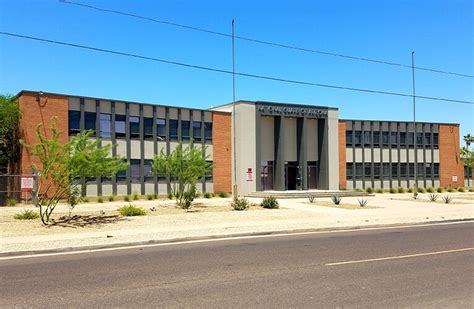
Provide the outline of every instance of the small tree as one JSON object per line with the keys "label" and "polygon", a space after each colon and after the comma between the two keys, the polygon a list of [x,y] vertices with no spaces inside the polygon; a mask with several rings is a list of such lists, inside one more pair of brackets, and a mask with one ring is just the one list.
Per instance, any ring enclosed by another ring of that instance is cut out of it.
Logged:
{"label": "small tree", "polygon": [[21,114],[18,103],[18,99],[16,96],[6,95],[0,95],[0,172],[5,172],[10,173],[13,165],[19,158],[20,151],[19,150],[19,122]]}
{"label": "small tree", "polygon": [[468,176],[467,174],[468,182],[468,187],[470,184],[470,174],[471,172],[474,168],[474,152],[469,150],[467,147],[463,147],[462,149],[461,147],[460,157],[463,163],[468,169],[467,168]]}
{"label": "small tree", "polygon": [[183,147],[181,143],[167,156],[162,149],[159,155],[154,155],[152,166],[152,170],[155,175],[167,177],[171,188],[171,192],[179,206],[185,209],[189,208],[195,196],[197,182],[212,170],[212,163],[206,162],[207,156],[204,155],[204,149],[200,147],[191,147],[189,146]]}
{"label": "small tree", "polygon": [[51,138],[46,137],[42,129],[42,125],[39,125],[36,130],[36,134],[39,140],[38,144],[29,147],[31,151],[32,156],[38,158],[40,165],[33,164],[33,168],[39,175],[38,187],[36,193],[37,206],[39,207],[42,222],[46,225],[49,221],[51,215],[61,199],[67,199],[71,211],[80,200],[79,193],[79,188],[81,180],[96,176],[105,177],[110,177],[114,175],[119,171],[128,168],[122,157],[110,157],[110,149],[115,146],[109,145],[100,146],[100,139],[91,139],[92,131],[83,131],[79,134],[75,136],[66,143],[61,143],[59,139],[61,132],[58,131],[56,124],[56,118],[53,116],[51,127]]}

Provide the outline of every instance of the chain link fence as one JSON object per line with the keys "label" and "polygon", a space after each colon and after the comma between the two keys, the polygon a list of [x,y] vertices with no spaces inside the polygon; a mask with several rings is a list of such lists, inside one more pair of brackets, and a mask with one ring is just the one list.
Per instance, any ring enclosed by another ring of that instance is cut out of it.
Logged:
{"label": "chain link fence", "polygon": [[0,174],[0,206],[5,206],[13,201],[25,203],[29,204],[33,204],[34,195],[34,191],[36,187],[37,176],[32,174],[28,175],[2,174]]}

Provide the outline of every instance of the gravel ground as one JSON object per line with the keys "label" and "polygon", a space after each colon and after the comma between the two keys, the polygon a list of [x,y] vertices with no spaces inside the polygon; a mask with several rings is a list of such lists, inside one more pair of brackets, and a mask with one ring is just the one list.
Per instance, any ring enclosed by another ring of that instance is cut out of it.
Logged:
{"label": "gravel ground", "polygon": [[[474,218],[474,193],[448,193],[454,197],[454,204],[444,204],[439,201],[434,203],[428,200],[428,194],[421,194],[419,200],[413,200],[410,194],[377,194],[369,199],[369,204],[365,208],[358,207],[358,198],[343,198],[344,207],[332,207],[330,198],[318,199],[310,205],[307,199],[280,199],[280,209],[267,210],[255,205],[262,199],[248,199],[255,204],[249,211],[232,211],[229,198],[198,199],[194,208],[189,212],[176,208],[174,202],[168,200],[152,201],[134,201],[133,204],[148,210],[149,215],[141,217],[120,217],[116,209],[127,203],[122,202],[90,203],[77,206],[74,212],[75,219],[69,222],[59,218],[68,214],[66,205],[59,205],[54,214],[55,223],[47,227],[43,227],[40,220],[14,220],[13,215],[25,209],[36,209],[30,206],[0,207],[0,227],[1,231],[0,252],[4,252],[113,244],[127,242],[170,239],[196,236],[227,235],[238,233],[261,232],[383,224],[407,223]],[[149,211],[153,206],[157,211]]]}

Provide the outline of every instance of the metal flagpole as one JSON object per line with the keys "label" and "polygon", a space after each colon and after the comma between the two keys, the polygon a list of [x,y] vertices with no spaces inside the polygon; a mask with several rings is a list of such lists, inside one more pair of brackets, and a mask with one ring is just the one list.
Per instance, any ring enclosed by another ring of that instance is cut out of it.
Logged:
{"label": "metal flagpole", "polygon": [[235,99],[236,101],[235,94],[235,54],[234,50],[235,46],[234,39],[234,19],[232,19],[232,73],[233,93],[232,116],[232,125],[233,145],[232,144],[233,151],[233,165],[234,167],[233,172],[234,176],[233,191],[233,195],[234,199],[238,197],[237,177],[236,172],[237,174],[236,161],[236,131],[235,120],[236,116],[235,111]]}
{"label": "metal flagpole", "polygon": [[413,99],[413,114],[414,136],[414,177],[415,181],[414,188],[414,192],[415,196],[417,194],[418,182],[418,175],[417,154],[417,135],[416,114],[416,106],[415,85],[415,73],[414,56],[415,52],[413,50],[412,55],[412,77]]}

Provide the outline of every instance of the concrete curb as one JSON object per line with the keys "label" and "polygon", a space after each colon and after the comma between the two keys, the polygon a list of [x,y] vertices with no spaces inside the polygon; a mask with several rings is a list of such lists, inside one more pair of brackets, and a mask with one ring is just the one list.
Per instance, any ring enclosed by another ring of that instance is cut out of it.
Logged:
{"label": "concrete curb", "polygon": [[97,245],[74,247],[67,247],[51,249],[30,250],[5,252],[0,253],[0,258],[5,257],[17,257],[35,255],[60,253],[71,252],[85,252],[95,250],[128,247],[132,248],[137,246],[161,244],[206,240],[227,239],[250,236],[263,236],[270,235],[291,234],[313,232],[326,232],[346,230],[351,230],[355,231],[363,229],[390,227],[414,226],[444,223],[467,222],[474,222],[474,218],[462,218],[464,219],[459,219],[432,221],[426,221],[411,223],[382,224],[358,226],[333,227],[306,229],[299,229],[259,232],[239,233],[223,235],[217,235],[197,236],[159,240],[153,240],[119,243],[103,245]]}

